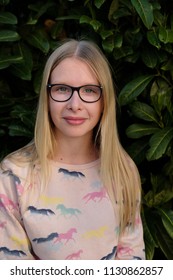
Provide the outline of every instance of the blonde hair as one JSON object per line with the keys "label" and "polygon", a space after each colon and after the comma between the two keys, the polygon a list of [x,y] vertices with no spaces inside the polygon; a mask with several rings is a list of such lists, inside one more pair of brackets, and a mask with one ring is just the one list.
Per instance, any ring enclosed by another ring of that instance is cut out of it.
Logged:
{"label": "blonde hair", "polygon": [[45,185],[50,173],[47,158],[53,158],[56,143],[53,126],[49,115],[48,100],[47,85],[49,81],[51,73],[56,66],[64,59],[68,57],[74,57],[87,63],[96,76],[103,89],[103,99],[104,107],[103,112],[95,137],[100,152],[101,164],[101,178],[112,201],[113,205],[118,204],[119,213],[120,229],[121,233],[128,223],[134,224],[136,211],[139,206],[140,196],[140,180],[138,171],[134,163],[124,150],[120,143],[118,135],[116,119],[116,109],[115,92],[112,75],[109,64],[106,58],[99,48],[92,42],[83,40],[79,41],[75,40],[69,40],[60,46],[52,53],[48,59],[44,70],[41,88],[35,127],[35,131],[34,144],[31,144],[35,147],[34,160],[38,160],[41,167],[42,184]]}

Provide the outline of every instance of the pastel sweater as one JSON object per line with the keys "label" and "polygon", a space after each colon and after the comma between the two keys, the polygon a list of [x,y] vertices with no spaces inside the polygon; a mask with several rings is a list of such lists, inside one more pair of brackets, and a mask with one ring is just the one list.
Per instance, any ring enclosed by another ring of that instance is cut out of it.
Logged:
{"label": "pastel sweater", "polygon": [[119,221],[105,188],[102,183],[99,176],[100,160],[97,160],[88,164],[80,165],[69,165],[50,161],[51,175],[48,186],[43,190],[41,190],[40,181],[40,170],[38,166],[34,169],[33,179],[28,171],[28,165],[20,166],[13,163],[6,159],[4,163],[6,171],[0,170],[0,259],[10,259],[23,260],[35,259],[74,260],[79,259],[83,260],[116,259],[145,259],[145,254],[143,236],[143,230],[140,215],[140,213],[136,213],[136,221],[134,229],[129,225],[121,236],[119,234]]}

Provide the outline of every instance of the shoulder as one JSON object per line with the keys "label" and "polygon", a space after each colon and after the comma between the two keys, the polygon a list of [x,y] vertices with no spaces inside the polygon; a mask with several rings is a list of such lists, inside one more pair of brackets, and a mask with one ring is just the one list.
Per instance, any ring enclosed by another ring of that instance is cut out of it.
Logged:
{"label": "shoulder", "polygon": [[32,151],[27,147],[25,147],[12,153],[8,155],[1,161],[0,166],[0,175],[2,180],[2,178],[4,179],[8,177],[8,178],[12,178],[17,180],[17,178],[21,180],[25,180],[28,176],[29,172],[30,173],[34,166],[33,156]]}

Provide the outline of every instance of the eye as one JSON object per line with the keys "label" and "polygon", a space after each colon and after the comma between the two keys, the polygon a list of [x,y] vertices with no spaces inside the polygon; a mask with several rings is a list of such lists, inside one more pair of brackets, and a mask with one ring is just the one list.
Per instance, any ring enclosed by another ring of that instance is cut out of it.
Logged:
{"label": "eye", "polygon": [[93,89],[89,88],[85,88],[85,92],[88,93],[94,92],[93,91]]}
{"label": "eye", "polygon": [[93,93],[94,91],[93,87],[84,87],[83,90],[83,92],[88,93]]}
{"label": "eye", "polygon": [[90,94],[98,94],[100,90],[99,87],[95,86],[91,86],[93,85],[89,86],[86,86],[82,88],[83,93]]}
{"label": "eye", "polygon": [[66,86],[62,85],[54,85],[53,88],[54,91],[58,93],[69,93],[70,92],[70,88]]}

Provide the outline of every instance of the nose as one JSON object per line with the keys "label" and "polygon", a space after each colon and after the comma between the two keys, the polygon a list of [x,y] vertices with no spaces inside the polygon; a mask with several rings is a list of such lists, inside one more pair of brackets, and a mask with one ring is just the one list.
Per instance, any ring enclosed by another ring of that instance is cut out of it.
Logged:
{"label": "nose", "polygon": [[67,106],[69,110],[70,109],[74,111],[81,110],[82,108],[82,100],[80,98],[77,90],[74,90],[73,94],[72,95],[72,96],[68,102]]}

